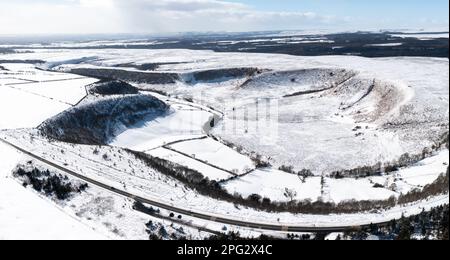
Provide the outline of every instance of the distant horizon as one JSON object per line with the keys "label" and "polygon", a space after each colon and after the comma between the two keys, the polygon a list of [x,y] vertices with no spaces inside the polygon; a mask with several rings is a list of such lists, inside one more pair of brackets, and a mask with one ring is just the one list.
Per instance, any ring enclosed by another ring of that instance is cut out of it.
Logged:
{"label": "distant horizon", "polygon": [[383,33],[387,32],[410,33],[449,33],[450,29],[448,28],[422,29],[424,28],[383,28],[379,29],[366,29],[344,30],[320,29],[310,30],[306,29],[278,30],[266,30],[244,31],[190,31],[151,33],[134,33],[128,32],[106,33],[36,33],[14,34],[0,34],[0,38],[30,38],[37,37],[35,38],[44,37],[93,37],[97,36],[102,37],[130,37],[128,36],[137,37],[172,37],[192,35],[205,35],[209,34],[211,35],[218,34],[216,35],[231,34],[253,34],[276,33],[283,33],[283,32],[302,35],[300,34],[304,33],[304,35],[311,34],[311,35],[318,34],[328,34],[351,33]]}
{"label": "distant horizon", "polygon": [[16,0],[14,1],[0,1],[0,36],[43,35],[139,34],[144,35],[196,32],[221,32],[225,33],[240,32],[321,30],[344,31],[363,31],[386,30],[385,28],[404,28],[417,30],[438,31],[449,28],[448,0],[427,1],[423,0],[400,0],[392,1],[384,0],[374,1],[344,0],[287,0],[281,1],[265,0],[120,0]]}

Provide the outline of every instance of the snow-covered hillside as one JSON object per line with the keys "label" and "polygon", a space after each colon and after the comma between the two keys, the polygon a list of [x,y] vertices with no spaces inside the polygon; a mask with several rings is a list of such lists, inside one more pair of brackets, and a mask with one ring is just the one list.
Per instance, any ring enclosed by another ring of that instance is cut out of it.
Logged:
{"label": "snow-covered hillside", "polygon": [[50,203],[40,198],[35,194],[27,190],[18,182],[12,176],[12,171],[24,156],[0,142],[0,240],[11,239],[28,240],[39,239],[37,240],[48,239],[52,240],[57,239],[106,239],[107,237],[102,235],[63,212]]}
{"label": "snow-covered hillside", "polygon": [[78,106],[71,108],[56,116],[45,121],[39,128],[46,135],[55,139],[73,143],[96,144],[105,144],[109,142],[116,136],[130,127],[135,127],[143,121],[151,121],[167,112],[169,108],[166,104],[151,96],[145,95],[132,95],[128,96],[117,96],[102,98],[94,102],[83,103]]}
{"label": "snow-covered hillside", "polygon": [[[270,157],[274,166],[294,166],[296,170],[310,169],[317,175],[333,171],[392,162],[404,154],[421,154],[424,148],[430,148],[442,140],[442,136],[448,133],[448,59],[430,58],[407,58],[401,57],[373,59],[347,56],[300,57],[270,54],[216,53],[209,51],[171,50],[78,50],[78,57],[94,57],[81,64],[70,64],[76,53],[69,50],[61,51],[57,57],[49,51],[39,53],[6,55],[13,59],[38,58],[58,65],[55,69],[66,71],[83,68],[109,68],[123,64],[129,64],[129,68],[119,68],[148,75],[149,71],[141,72],[133,66],[150,62],[159,64],[152,73],[178,74],[179,78],[175,84],[143,83],[137,84],[141,89],[162,91],[173,96],[191,98],[222,111],[225,115],[219,126],[213,129],[212,134],[252,151]],[[227,80],[227,68],[258,68],[257,73]],[[220,71],[224,73],[224,81],[189,81],[185,76],[201,73],[209,73],[217,78]],[[277,121],[275,126],[270,122],[265,125],[257,117],[267,117]],[[271,100],[270,111],[265,111],[267,97]]]}
{"label": "snow-covered hillside", "polygon": [[[161,209],[164,228],[186,219],[182,225],[188,227],[185,234],[195,238],[204,238],[206,234],[195,234],[196,225],[213,227],[213,232],[223,232],[223,225],[214,221],[219,217],[273,225],[316,227],[354,226],[386,221],[448,203],[448,191],[442,191],[440,185],[448,179],[449,88],[448,59],[395,57],[373,59],[350,56],[303,57],[273,54],[227,53],[184,50],[96,49],[35,49],[31,52],[2,54],[2,60],[13,61],[0,64],[0,138],[16,148],[32,153],[34,160],[30,164],[66,176],[72,172],[110,188],[101,189],[93,184],[88,190],[73,197],[69,204],[61,203],[20,185],[20,179],[12,177],[11,172],[18,163],[24,163],[22,155],[0,142],[0,155],[6,155],[0,163],[0,197],[9,196],[7,200],[0,201],[0,222],[22,223],[14,217],[19,214],[27,220],[30,212],[41,211],[33,222],[48,217],[60,219],[49,232],[48,237],[67,238],[56,229],[71,230],[74,237],[143,239],[148,235],[144,225],[147,219],[159,219],[131,210],[137,196],[179,209],[208,214],[211,220],[179,215],[175,221],[173,212]],[[14,237],[13,230],[0,223],[0,239]],[[16,206],[10,196],[33,205]],[[99,206],[102,214],[94,215]],[[32,65],[30,60],[41,61]]]}

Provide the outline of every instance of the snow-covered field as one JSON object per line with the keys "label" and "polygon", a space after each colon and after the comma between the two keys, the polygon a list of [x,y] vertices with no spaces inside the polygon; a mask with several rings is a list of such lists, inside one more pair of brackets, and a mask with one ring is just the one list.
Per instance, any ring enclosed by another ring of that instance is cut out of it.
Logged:
{"label": "snow-covered field", "polygon": [[254,163],[246,156],[240,154],[234,150],[210,138],[203,139],[183,142],[170,145],[171,148],[184,154],[201,161],[218,167],[234,173],[238,175],[247,173],[255,168]]}
{"label": "snow-covered field", "polygon": [[49,82],[42,82],[26,84],[15,85],[14,87],[25,92],[49,98],[50,100],[54,100],[63,103],[74,105],[84,97],[86,96],[86,91],[84,87],[95,82],[99,80],[95,79],[89,78],[80,78],[78,79],[68,80]]}
{"label": "snow-covered field", "polygon": [[15,84],[21,83],[22,84],[27,83],[30,81],[17,79],[15,78],[2,76],[0,79],[0,86],[4,85]]}
{"label": "snow-covered field", "polygon": [[7,129],[36,127],[45,120],[67,109],[78,102],[86,96],[85,86],[97,81],[97,79],[88,78],[66,73],[59,73],[42,71],[37,69],[31,64],[7,64],[0,64],[5,70],[0,70],[0,88],[1,92],[0,99],[0,129]]}
{"label": "snow-covered field", "polygon": [[371,183],[369,179],[337,179],[327,178],[324,185],[325,195],[325,200],[337,203],[344,201],[349,201],[354,200],[358,201],[367,200],[386,200],[393,196],[398,196],[399,194],[386,188],[375,188],[373,183]]}
{"label": "snow-covered field", "polygon": [[370,44],[364,45],[367,47],[391,47],[400,46],[404,44],[402,43],[387,43],[383,44]]}
{"label": "snow-covered field", "polygon": [[77,75],[67,73],[53,72],[41,70],[37,68],[37,65],[20,63],[4,63],[0,65],[8,70],[2,72],[3,75],[29,81],[35,82],[58,81],[75,79],[84,78]]}
{"label": "snow-covered field", "polygon": [[422,161],[411,167],[400,169],[397,174],[399,178],[400,178],[409,185],[422,187],[426,185],[430,184],[441,174],[446,171],[446,170],[449,165],[449,150],[443,150],[435,156],[425,159]]}
{"label": "snow-covered field", "polygon": [[[449,162],[449,151],[446,149],[410,167],[400,169],[399,171],[381,176],[355,179],[351,178],[335,179],[325,177],[322,186],[322,177],[311,177],[307,178],[268,168],[268,169],[257,170],[245,176],[225,182],[223,185],[230,194],[239,194],[245,197],[256,194],[274,201],[307,200],[316,201],[319,199],[323,201],[338,203],[353,200],[359,201],[376,200],[388,200],[391,196],[398,197],[401,193],[405,194],[415,189],[420,189],[427,185],[432,183],[442,174],[446,173]],[[383,187],[375,187],[375,184],[381,185]]]}
{"label": "snow-covered field", "polygon": [[[247,197],[253,194],[258,194],[264,198],[268,198],[272,201],[308,200],[315,201],[321,197],[321,177],[314,177],[308,178],[303,181],[301,177],[281,171],[269,169],[259,169],[243,177],[233,180],[227,182],[223,185],[230,194],[239,194],[245,197]],[[289,197],[289,191],[292,191],[292,197]]]}
{"label": "snow-covered field", "polygon": [[402,34],[394,34],[390,35],[393,37],[406,38],[417,38],[421,40],[430,40],[438,38],[449,38],[449,33],[425,33],[427,34],[419,33],[406,33]]}
{"label": "snow-covered field", "polygon": [[176,103],[175,101],[167,100],[164,97],[152,94],[171,105],[171,109],[169,113],[154,120],[145,122],[144,124],[138,127],[128,129],[116,137],[110,145],[128,148],[138,151],[148,151],[179,140],[187,140],[201,137],[205,135],[203,127],[210,120],[213,115],[207,111],[181,103]]}
{"label": "snow-covered field", "polygon": [[69,108],[70,105],[59,102],[43,97],[39,96],[6,86],[0,86],[1,90],[0,101],[0,129],[26,128],[27,127],[36,127],[41,123],[47,119]]}
{"label": "snow-covered field", "polygon": [[66,239],[103,239],[107,238],[71,217],[47,201],[40,198],[35,194],[25,189],[20,183],[13,179],[11,172],[21,160],[23,156],[13,149],[8,147],[0,142],[0,240],[9,239],[29,240],[38,239],[47,239],[51,240]]}
{"label": "snow-covered field", "polygon": [[157,148],[146,153],[152,156],[170,161],[175,163],[189,168],[190,169],[195,170],[201,173],[206,177],[211,180],[220,181],[228,179],[234,176],[229,173],[215,168],[191,158],[176,152],[169,150],[165,148]]}

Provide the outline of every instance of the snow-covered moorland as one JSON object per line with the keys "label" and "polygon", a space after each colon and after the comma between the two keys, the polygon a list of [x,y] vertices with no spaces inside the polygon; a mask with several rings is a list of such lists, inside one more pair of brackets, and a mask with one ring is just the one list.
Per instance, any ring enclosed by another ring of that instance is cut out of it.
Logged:
{"label": "snow-covered moorland", "polygon": [[[406,58],[402,57],[373,59],[347,56],[296,57],[287,55],[215,53],[208,51],[172,50],[79,50],[78,57],[95,57],[81,64],[70,64],[69,56],[72,60],[74,52],[64,51],[57,57],[46,51],[29,54],[12,54],[11,58],[33,58],[48,59],[50,63],[57,63],[56,70],[69,71],[81,68],[111,68],[119,64],[129,64],[130,68],[119,69],[140,72],[132,66],[145,64],[149,61],[160,64],[155,70],[148,72],[155,76],[169,73],[178,75],[179,80],[172,84],[153,84],[139,83],[135,85],[141,89],[162,91],[169,95],[181,98],[188,98],[220,110],[225,115],[211,133],[225,140],[243,147],[247,150],[268,156],[274,166],[293,166],[296,170],[309,169],[316,175],[342,170],[396,161],[401,156],[406,153],[414,155],[422,153],[424,148],[432,148],[448,131],[448,60],[437,58]],[[232,79],[205,81],[191,81],[193,75],[206,71],[217,76],[217,72],[226,69],[244,67],[260,69],[255,73]],[[276,120],[276,126],[271,122],[263,123],[266,118]]]}
{"label": "snow-covered moorland", "polygon": [[[45,161],[122,191],[175,207],[208,214],[214,218],[225,217],[259,223],[310,227],[351,226],[385,221],[419,213],[424,209],[448,203],[448,192],[430,192],[436,182],[442,183],[448,168],[448,59],[426,58],[390,58],[372,59],[348,56],[300,57],[270,54],[215,53],[208,51],[169,50],[41,50],[30,53],[4,54],[2,60],[41,60],[40,65],[0,63],[0,138],[41,158],[41,163],[34,160],[33,164],[46,170]],[[62,219],[69,216],[90,227],[84,232],[85,225],[75,226],[73,234],[85,233],[113,238],[146,238],[145,218],[131,209],[133,201],[94,186],[73,197],[67,205],[43,196],[48,205],[56,204],[63,216],[54,215]],[[16,164],[23,163],[13,151],[0,170],[7,181],[3,182],[5,195],[24,192],[36,199],[38,194],[21,187],[20,178],[13,179],[11,174]],[[167,173],[175,170],[181,171],[188,180]],[[10,153],[11,149],[0,142],[4,154]],[[113,83],[98,83],[92,75]],[[322,211],[308,212],[307,208],[316,210],[323,205]],[[8,218],[14,218],[14,212],[6,211]],[[204,238],[189,231],[192,238]],[[10,208],[11,200],[1,202]],[[216,232],[222,228],[215,223]],[[367,208],[372,201],[375,208]]]}

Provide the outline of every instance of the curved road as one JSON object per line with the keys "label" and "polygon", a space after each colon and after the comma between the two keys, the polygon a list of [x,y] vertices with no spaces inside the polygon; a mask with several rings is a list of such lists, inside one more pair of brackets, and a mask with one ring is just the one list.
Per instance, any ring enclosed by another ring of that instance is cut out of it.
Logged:
{"label": "curved road", "polygon": [[[87,177],[70,170],[32,153],[17,146],[5,140],[0,139],[1,142],[27,155],[48,165],[64,172],[65,173],[102,188],[120,195],[142,203],[147,204],[180,214],[214,222],[262,230],[274,231],[297,232],[340,232],[364,228],[370,226],[370,224],[357,226],[322,227],[312,227],[290,226],[270,224],[254,223],[221,217],[213,216],[176,207],[138,196],[130,193],[110,186]],[[381,223],[374,223],[380,225],[386,225],[390,222],[383,222]]]}

